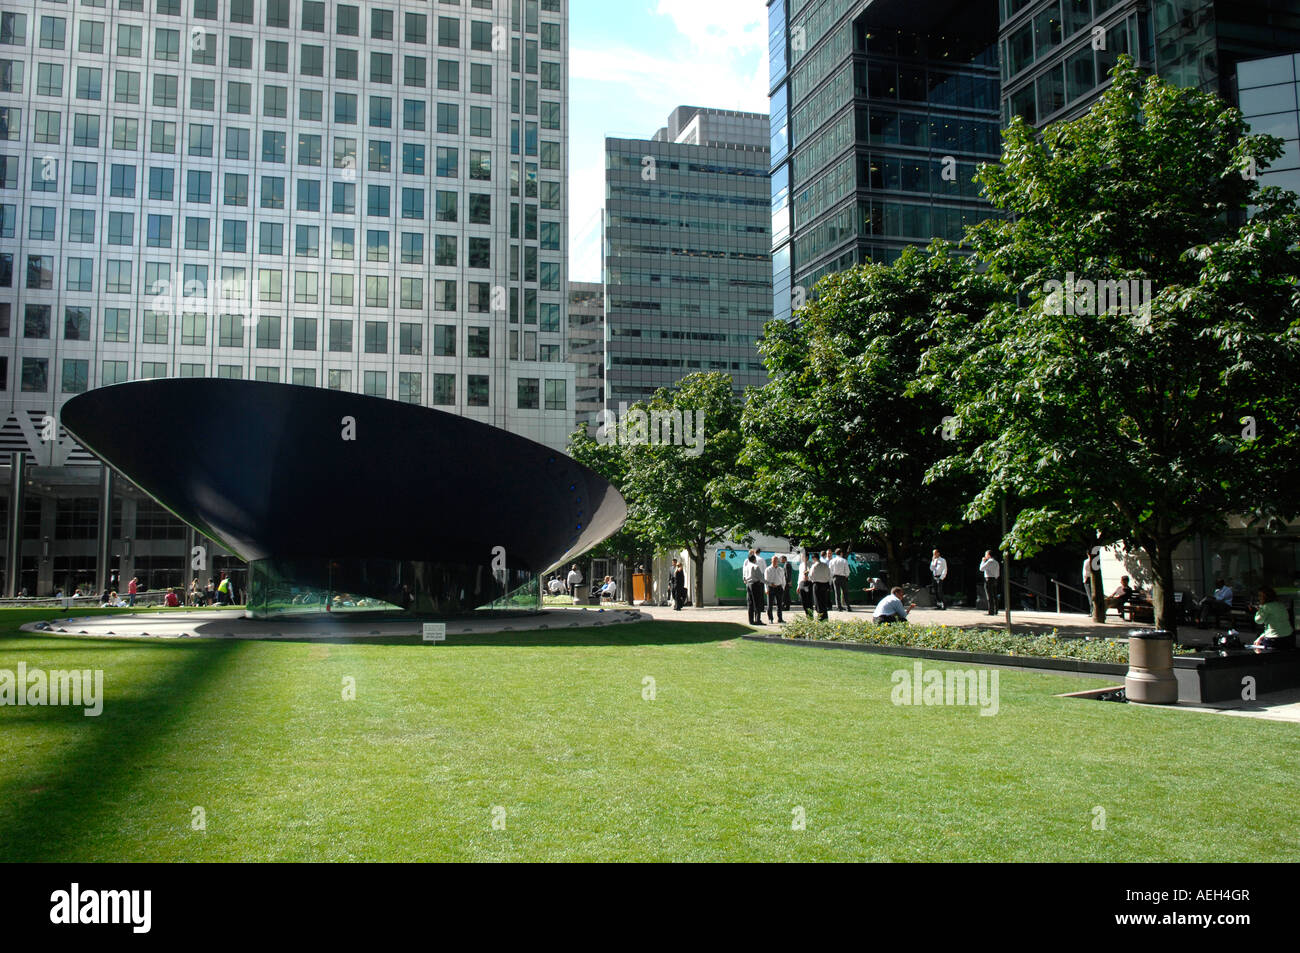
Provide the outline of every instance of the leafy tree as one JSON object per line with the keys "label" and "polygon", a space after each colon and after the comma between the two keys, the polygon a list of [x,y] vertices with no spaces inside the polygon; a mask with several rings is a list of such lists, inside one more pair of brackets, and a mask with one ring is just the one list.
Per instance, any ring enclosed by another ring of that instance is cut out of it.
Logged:
{"label": "leafy tree", "polygon": [[[629,507],[628,530],[661,548],[685,549],[695,562],[694,597],[698,606],[703,589],[705,555],[708,546],[730,538],[735,527],[744,522],[743,507],[733,494],[731,478],[740,471],[740,406],[734,395],[730,376],[721,372],[689,374],[672,387],[659,390],[648,404],[638,404],[628,410],[623,446],[628,471],[622,488]],[[696,439],[682,444],[664,441],[663,420],[675,412],[681,415],[691,414],[694,428],[687,427],[687,435]],[[637,413],[644,414],[645,437],[639,436]]]}
{"label": "leafy tree", "polygon": [[[993,205],[1007,215],[972,228],[968,238],[1005,294],[982,321],[939,343],[926,358],[927,389],[948,396],[964,431],[987,436],[967,455],[953,456],[931,470],[935,478],[973,471],[985,484],[967,508],[968,518],[991,513],[1005,494],[1019,501],[1009,543],[1019,555],[1091,530],[1142,548],[1152,561],[1157,625],[1173,630],[1173,552],[1183,539],[1222,528],[1225,514],[1291,515],[1300,507],[1297,472],[1300,374],[1300,220],[1294,194],[1260,186],[1252,174],[1282,153],[1281,139],[1250,135],[1240,114],[1212,94],[1174,87],[1155,77],[1145,79],[1122,57],[1111,87],[1086,116],[1036,133],[1017,119],[1006,132],[1001,162],[983,167],[978,177]],[[1150,307],[1136,309],[1108,287],[1102,301],[1085,286],[1059,288],[1071,272],[1077,281],[1151,281]]]}
{"label": "leafy tree", "polygon": [[[629,458],[621,445],[601,442],[592,435],[585,423],[570,438],[568,453],[572,458],[596,472],[622,493],[626,491]],[[609,559],[624,565],[624,578],[619,580],[620,590],[631,598],[631,574],[636,563],[644,563],[648,568],[654,549],[653,542],[637,534],[626,522],[621,529],[585,554],[587,559]]]}
{"label": "leafy tree", "polygon": [[750,391],[743,418],[745,447],[742,459],[755,470],[748,496],[760,529],[802,541],[867,540],[885,556],[892,581],[901,581],[904,561],[960,516],[963,488],[951,482],[922,486],[928,469],[950,453],[959,434],[943,419],[951,413],[938,392],[909,392],[908,385],[919,372],[922,356],[938,334],[951,334],[978,319],[991,301],[990,284],[971,268],[968,260],[940,242],[925,251],[909,249],[891,265],[864,264],[827,277],[817,284],[818,296],[790,322],[769,323],[759,346],[771,379],[765,386]]}

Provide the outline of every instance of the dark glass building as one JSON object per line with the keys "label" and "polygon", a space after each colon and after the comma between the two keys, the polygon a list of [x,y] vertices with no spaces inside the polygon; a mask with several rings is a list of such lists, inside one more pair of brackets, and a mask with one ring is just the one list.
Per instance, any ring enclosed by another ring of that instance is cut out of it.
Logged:
{"label": "dark glass building", "polygon": [[890,261],[909,245],[925,245],[934,237],[959,238],[965,225],[985,217],[989,211],[971,180],[977,165],[999,154],[996,0],[965,2],[906,2],[892,0],[774,0],[769,4],[774,312],[786,318],[821,276],[864,261]]}
{"label": "dark glass building", "polygon": [[684,106],[673,111],[668,124],[650,140],[606,139],[606,202],[604,232],[606,407],[649,398],[654,392],[696,371],[723,371],[731,374],[737,392],[767,380],[754,344],[772,315],[770,222],[768,214],[768,116]]}
{"label": "dark glass building", "polygon": [[1177,85],[1216,92],[1229,102],[1239,104],[1236,67],[1240,61],[1300,50],[1300,2],[1293,0],[1008,0],[999,0],[1003,121],[1017,115],[1036,125],[1075,117],[1086,111],[1109,84],[1108,75],[1120,54],[1131,54],[1138,64]]}

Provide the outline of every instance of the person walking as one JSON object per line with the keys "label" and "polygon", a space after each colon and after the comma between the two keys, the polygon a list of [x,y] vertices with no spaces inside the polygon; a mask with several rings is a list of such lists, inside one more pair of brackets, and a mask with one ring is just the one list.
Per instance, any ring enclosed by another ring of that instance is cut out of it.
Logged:
{"label": "person walking", "polygon": [[765,571],[765,580],[767,584],[767,618],[769,623],[773,621],[773,608],[775,607],[777,622],[783,624],[783,612],[785,585],[785,572],[779,562],[779,558],[774,556],[771,563]]}
{"label": "person walking", "polygon": [[832,580],[836,610],[852,612],[849,600],[849,587],[850,567],[842,549],[837,549],[829,562]]}
{"label": "person walking", "polygon": [[1000,574],[1000,564],[994,556],[992,550],[987,550],[979,566],[983,576],[984,590],[988,606],[988,614],[996,616],[997,612],[998,596],[997,591]]}
{"label": "person walking", "polygon": [[128,606],[134,606],[138,590],[138,577],[132,577],[128,585]]}
{"label": "person walking", "polygon": [[686,579],[683,564],[678,560],[674,560],[672,583],[674,606],[675,610],[680,611],[685,602],[687,593],[686,586]]}
{"label": "person walking", "polygon": [[222,572],[220,581],[217,586],[217,598],[220,605],[228,605],[232,604],[231,585],[231,581],[228,574]]}
{"label": "person walking", "polygon": [[750,549],[743,570],[743,576],[747,594],[747,604],[749,616],[749,624],[754,625],[763,625],[762,616],[764,600],[765,564],[758,556],[756,551]]}
{"label": "person walking", "polygon": [[938,549],[934,549],[930,566],[932,574],[935,595],[936,607],[941,610],[945,609],[943,588],[948,572],[948,566],[947,562]]}
{"label": "person walking", "polygon": [[568,595],[576,601],[576,591],[578,586],[581,585],[583,577],[576,564],[573,564],[566,578]]}
{"label": "person walking", "polygon": [[[813,588],[813,595],[819,620],[824,621],[828,619],[828,615],[831,596],[831,570],[827,561],[816,559],[814,556],[811,569],[811,577]],[[829,556],[829,551],[825,554]]]}

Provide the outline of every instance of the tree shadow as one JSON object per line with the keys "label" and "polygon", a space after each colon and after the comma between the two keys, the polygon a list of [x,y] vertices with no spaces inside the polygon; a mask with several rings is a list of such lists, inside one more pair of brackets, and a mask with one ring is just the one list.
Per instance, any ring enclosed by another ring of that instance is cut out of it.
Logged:
{"label": "tree shadow", "polygon": [[[231,662],[241,646],[229,641],[198,642],[181,643],[146,643],[147,647],[165,651],[184,649],[156,680],[131,685],[126,695],[114,697],[111,672],[106,672],[104,710],[98,717],[86,718],[80,708],[34,708],[25,710],[21,721],[46,725],[71,722],[66,728],[79,732],[74,743],[59,746],[59,752],[26,777],[8,776],[10,802],[0,809],[0,862],[77,860],[75,849],[99,828],[112,824],[123,800],[129,796],[140,769],[161,739],[183,722],[206,683]],[[102,639],[84,648],[93,651],[105,645]],[[179,816],[176,824],[186,824],[187,817]],[[0,712],[0,725],[10,719]],[[132,648],[142,648],[141,642],[131,642]]]}

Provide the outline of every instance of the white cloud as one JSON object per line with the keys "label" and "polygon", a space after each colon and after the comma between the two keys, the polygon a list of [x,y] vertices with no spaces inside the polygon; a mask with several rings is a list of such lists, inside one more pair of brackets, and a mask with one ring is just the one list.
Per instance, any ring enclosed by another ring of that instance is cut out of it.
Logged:
{"label": "white cloud", "polygon": [[765,50],[767,46],[766,11],[764,5],[756,0],[710,0],[706,3],[701,0],[659,0],[655,13],[671,18],[678,31],[699,51],[716,55],[742,55]]}
{"label": "white cloud", "polygon": [[654,13],[669,18],[679,35],[676,42],[652,52],[627,46],[606,46],[596,49],[576,47],[570,50],[571,116],[583,115],[572,127],[570,170],[570,276],[571,280],[601,280],[600,212],[604,204],[603,136],[650,138],[678,104],[766,113],[769,109],[766,8],[754,0],[659,0]]}

